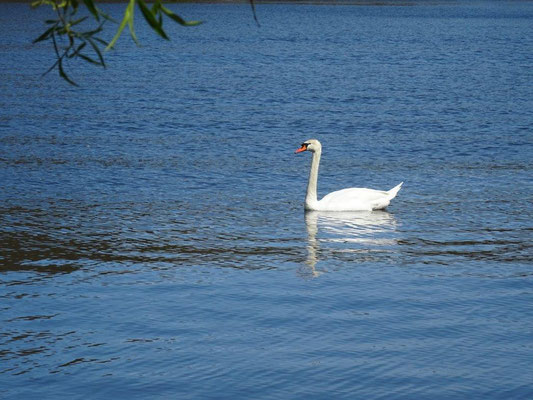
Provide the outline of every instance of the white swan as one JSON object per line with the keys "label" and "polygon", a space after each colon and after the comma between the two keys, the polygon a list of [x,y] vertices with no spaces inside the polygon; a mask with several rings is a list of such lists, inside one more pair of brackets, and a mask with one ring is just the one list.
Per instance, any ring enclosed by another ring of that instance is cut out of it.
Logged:
{"label": "white swan", "polygon": [[397,194],[401,187],[403,182],[388,191],[383,191],[364,188],[349,188],[333,192],[326,195],[321,200],[317,200],[317,186],[318,172],[322,146],[318,140],[311,139],[304,142],[294,153],[309,151],[313,153],[305,202],[305,209],[316,211],[368,211],[382,209],[386,208]]}

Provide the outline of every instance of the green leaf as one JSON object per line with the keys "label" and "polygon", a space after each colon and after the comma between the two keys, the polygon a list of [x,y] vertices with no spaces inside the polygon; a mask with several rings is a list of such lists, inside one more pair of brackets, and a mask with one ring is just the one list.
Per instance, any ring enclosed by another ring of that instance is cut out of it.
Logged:
{"label": "green leaf", "polygon": [[147,6],[144,0],[137,0],[137,2],[142,12],[145,19],[155,32],[165,39],[168,40],[170,39],[168,37],[162,28],[161,24],[157,21],[155,17]]}
{"label": "green leaf", "polygon": [[104,40],[100,38],[96,37],[92,37],[91,39],[98,42],[103,45],[105,46],[109,45],[107,44],[109,43]]}
{"label": "green leaf", "polygon": [[100,15],[102,16],[104,20],[107,20],[114,23],[118,23],[119,22],[106,13],[100,10],[98,10]]}
{"label": "green leaf", "polygon": [[86,20],[88,18],[87,16],[82,18],[81,18],[77,20],[73,21],[69,23],[69,27],[75,26],[76,25]]}
{"label": "green leaf", "polygon": [[160,0],[156,0],[153,5],[151,11],[153,15],[157,15],[161,8],[161,4],[162,5]]}
{"label": "green leaf", "polygon": [[79,57],[88,62],[92,64],[99,65],[101,65],[101,63],[91,58],[90,57],[83,54],[78,54]]}
{"label": "green leaf", "polygon": [[128,26],[130,33],[130,35],[138,47],[140,44],[135,33],[134,26],[134,15],[133,11],[134,9],[132,6],[132,14],[130,19],[128,22]]}
{"label": "green leaf", "polygon": [[58,64],[59,75],[66,81],[70,84],[74,86],[78,86],[73,80],[69,78],[67,74],[65,72],[62,65],[62,61],[60,60]]}
{"label": "green leaf", "polygon": [[31,8],[37,8],[42,5],[47,4],[51,5],[51,2],[44,0],[38,0],[31,3]]}
{"label": "green leaf", "polygon": [[114,47],[114,46],[121,34],[125,27],[129,22],[130,20],[133,21],[134,8],[135,2],[137,0],[130,0],[130,1],[125,11],[124,16],[117,31],[115,35],[111,41],[104,50],[107,51]]}
{"label": "green leaf", "polygon": [[98,46],[94,41],[93,39],[89,38],[87,38],[87,40],[92,47],[96,54],[98,55],[100,62],[99,64],[105,68],[106,68],[105,62],[102,54]]}
{"label": "green leaf", "polygon": [[41,41],[48,39],[57,28],[57,24],[48,29],[42,34],[32,42],[34,44]]}
{"label": "green leaf", "polygon": [[78,56],[81,56],[81,54],[79,54],[84,47],[85,47],[87,43],[85,42],[84,42],[78,46],[78,48],[69,55],[66,57],[71,58]]}
{"label": "green leaf", "polygon": [[68,7],[69,3],[68,4],[67,0],[62,0],[60,4],[53,2],[51,2],[54,9],[55,10],[59,8],[64,8]]}
{"label": "green leaf", "polygon": [[163,5],[161,5],[161,10],[169,17],[176,22],[183,26],[195,26],[199,25],[203,23],[203,21],[187,21],[185,20],[181,17],[174,13]]}
{"label": "green leaf", "polygon": [[100,26],[98,28],[91,31],[83,32],[76,36],[84,38],[91,37],[96,34],[102,32],[103,28],[104,27]]}
{"label": "green leaf", "polygon": [[99,14],[100,14],[93,1],[94,0],[83,0],[83,1],[87,8],[95,18],[97,21],[101,20],[99,18]]}

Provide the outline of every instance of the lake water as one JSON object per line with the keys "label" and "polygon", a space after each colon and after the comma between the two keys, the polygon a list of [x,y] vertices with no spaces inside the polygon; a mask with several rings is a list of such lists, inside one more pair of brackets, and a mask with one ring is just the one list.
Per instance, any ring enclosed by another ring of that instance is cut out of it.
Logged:
{"label": "lake water", "polygon": [[[30,45],[44,29],[45,10],[30,11],[26,4],[0,4],[0,399],[533,399],[533,2],[414,4],[414,7],[258,5],[258,28],[247,5],[172,5],[187,18],[207,20],[204,25],[187,29],[166,23],[171,42],[158,40],[137,15],[137,34],[143,46],[137,49],[125,31],[115,50],[107,55],[108,70],[71,62],[67,69],[81,87],[68,86],[55,73],[40,77],[54,60],[50,44]],[[316,136],[324,146],[319,181],[319,195],[354,185],[388,190],[403,180],[405,184],[386,212],[304,214],[303,203],[311,155],[293,153],[301,142]],[[119,18],[123,4],[101,6]]]}

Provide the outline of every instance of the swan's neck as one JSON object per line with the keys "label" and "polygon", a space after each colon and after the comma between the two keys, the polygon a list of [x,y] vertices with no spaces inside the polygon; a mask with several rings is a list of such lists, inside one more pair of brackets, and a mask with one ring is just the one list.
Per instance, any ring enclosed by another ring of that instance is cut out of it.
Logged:
{"label": "swan's neck", "polygon": [[312,153],[313,154],[312,158],[308,184],[306,197],[305,201],[306,209],[313,209],[315,204],[317,203],[317,183],[319,166],[321,154],[321,150],[320,149]]}

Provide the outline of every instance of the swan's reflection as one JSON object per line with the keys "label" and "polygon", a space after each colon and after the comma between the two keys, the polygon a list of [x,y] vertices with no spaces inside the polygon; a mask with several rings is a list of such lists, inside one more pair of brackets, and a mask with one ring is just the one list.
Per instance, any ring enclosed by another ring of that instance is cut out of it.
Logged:
{"label": "swan's reflection", "polygon": [[[322,251],[349,253],[366,253],[387,251],[397,243],[396,236],[396,220],[388,211],[332,212],[309,211],[304,214],[308,234],[307,257],[306,263],[309,269],[301,272],[306,276],[317,277],[327,271],[316,268]],[[320,231],[320,237],[316,238]],[[324,249],[320,250],[321,244]]]}

